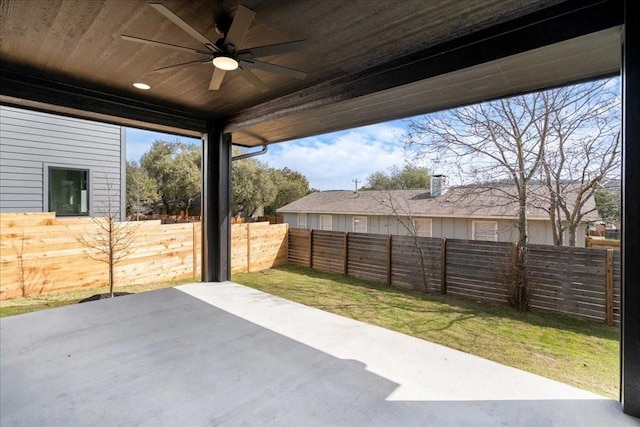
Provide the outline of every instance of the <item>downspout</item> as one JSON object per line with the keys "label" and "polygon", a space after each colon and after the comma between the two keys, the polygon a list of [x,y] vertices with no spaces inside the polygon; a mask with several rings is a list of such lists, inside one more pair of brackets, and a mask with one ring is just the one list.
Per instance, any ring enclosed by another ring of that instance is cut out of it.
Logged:
{"label": "downspout", "polygon": [[268,151],[267,145],[266,144],[262,145],[262,149],[258,151],[247,153],[242,154],[231,158],[231,164],[232,162],[240,160],[258,156],[264,154]]}
{"label": "downspout", "polygon": [[246,153],[234,157],[230,160],[235,161],[240,160],[257,156],[267,153],[268,149],[267,145],[263,145],[261,150],[256,152]]}
{"label": "downspout", "polygon": [[[126,173],[127,169],[126,148],[126,128],[122,125],[120,128],[120,152],[121,156],[120,163],[120,197],[119,204],[120,210],[119,221],[126,221],[127,217],[127,184]],[[87,202],[90,207],[90,201],[88,200]]]}

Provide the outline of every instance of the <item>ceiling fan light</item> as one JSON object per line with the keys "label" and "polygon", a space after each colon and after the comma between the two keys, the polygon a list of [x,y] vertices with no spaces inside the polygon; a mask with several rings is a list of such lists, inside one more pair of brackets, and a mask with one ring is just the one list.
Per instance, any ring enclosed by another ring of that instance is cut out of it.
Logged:
{"label": "ceiling fan light", "polygon": [[145,90],[149,90],[151,87],[147,84],[140,82],[132,83],[134,84],[132,85],[138,89]]}
{"label": "ceiling fan light", "polygon": [[238,62],[234,59],[230,57],[226,56],[217,56],[212,61],[214,66],[222,70],[228,71],[232,71],[238,68]]}

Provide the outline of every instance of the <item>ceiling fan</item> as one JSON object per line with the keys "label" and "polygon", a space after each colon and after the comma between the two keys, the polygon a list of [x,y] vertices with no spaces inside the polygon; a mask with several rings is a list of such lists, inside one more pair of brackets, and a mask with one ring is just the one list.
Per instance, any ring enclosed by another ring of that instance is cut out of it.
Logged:
{"label": "ceiling fan", "polygon": [[180,66],[203,63],[213,63],[214,69],[208,90],[219,90],[226,72],[236,72],[259,90],[265,92],[269,90],[268,86],[248,69],[255,69],[299,79],[306,79],[306,72],[254,59],[274,55],[303,50],[307,47],[307,40],[299,40],[244,49],[238,49],[255,16],[254,11],[242,5],[238,6],[234,17],[226,31],[218,25],[216,29],[223,36],[214,43],[184,21],[161,3],[151,1],[149,5],[179,27],[194,39],[202,44],[203,48],[197,49],[154,40],[150,40],[123,34],[122,39],[145,44],[194,53],[204,56],[204,58],[154,69],[158,72],[165,72]]}

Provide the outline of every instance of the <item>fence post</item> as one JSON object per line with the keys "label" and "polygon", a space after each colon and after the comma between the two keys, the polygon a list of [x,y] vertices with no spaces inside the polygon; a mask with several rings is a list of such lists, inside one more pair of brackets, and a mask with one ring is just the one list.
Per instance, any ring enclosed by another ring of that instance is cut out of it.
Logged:
{"label": "fence post", "polygon": [[313,268],[313,229],[311,229],[309,233],[309,246],[308,250],[309,258],[309,268]]}
{"label": "fence post", "polygon": [[346,275],[348,274],[348,240],[349,232],[345,232],[343,239],[344,254],[343,258],[344,262],[343,269],[343,274]]}
{"label": "fence post", "polygon": [[392,284],[392,236],[388,234],[387,239],[387,284],[390,285]]}
{"label": "fence post", "polygon": [[247,262],[246,267],[246,272],[250,272],[251,268],[251,250],[250,233],[251,223],[246,223],[246,230],[247,250],[247,254],[246,258]]}
{"label": "fence post", "polygon": [[193,268],[192,270],[193,278],[196,278],[198,276],[197,261],[199,253],[197,246],[197,241],[196,222],[192,223],[192,241],[193,245],[192,252],[192,264]]}
{"label": "fence post", "polygon": [[446,252],[447,248],[447,238],[441,238],[440,251],[440,268],[441,278],[440,276],[441,282],[441,294],[447,294],[447,276],[446,272],[447,268]]}
{"label": "fence post", "polygon": [[511,291],[508,296],[512,299],[513,306],[519,311],[521,311],[522,304],[521,297],[520,274],[518,266],[519,246],[517,242],[513,242],[511,248],[511,263],[510,267],[511,271]]}
{"label": "fence post", "polygon": [[614,287],[613,272],[613,268],[614,254],[613,249],[606,249],[606,288],[605,311],[605,321],[607,325],[612,326],[613,324],[613,312],[614,300],[613,295]]}

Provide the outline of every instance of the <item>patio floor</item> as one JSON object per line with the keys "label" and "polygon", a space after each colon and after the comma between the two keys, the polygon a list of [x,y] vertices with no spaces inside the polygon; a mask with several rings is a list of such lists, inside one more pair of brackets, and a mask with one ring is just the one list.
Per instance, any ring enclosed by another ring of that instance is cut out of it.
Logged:
{"label": "patio floor", "polygon": [[0,426],[72,425],[113,426],[295,425],[350,426],[394,425],[477,426],[515,425],[594,426],[640,425],[637,419],[624,415],[616,401],[490,361],[415,338],[314,309],[232,283],[193,284],[0,319]]}

